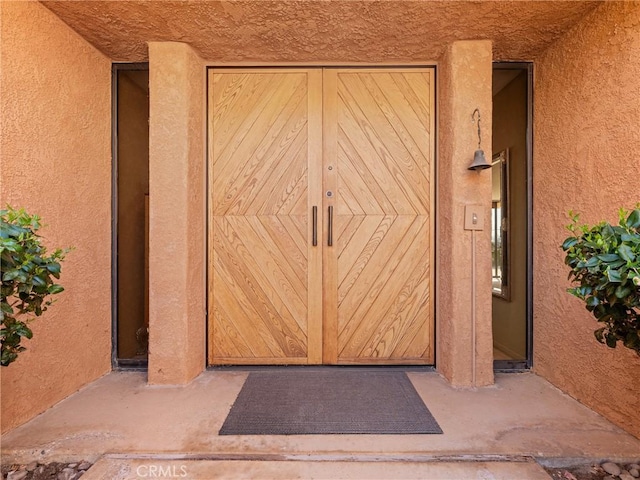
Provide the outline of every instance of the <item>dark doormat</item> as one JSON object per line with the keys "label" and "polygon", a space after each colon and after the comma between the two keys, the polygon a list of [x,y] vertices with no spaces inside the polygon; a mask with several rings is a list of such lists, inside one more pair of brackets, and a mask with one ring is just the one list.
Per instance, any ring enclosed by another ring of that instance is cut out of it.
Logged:
{"label": "dark doormat", "polygon": [[307,370],[302,369],[255,372],[250,373],[220,431],[219,435],[293,435],[316,434],[430,434],[443,432],[421,399],[405,373],[401,371],[368,371],[332,369],[322,370]]}

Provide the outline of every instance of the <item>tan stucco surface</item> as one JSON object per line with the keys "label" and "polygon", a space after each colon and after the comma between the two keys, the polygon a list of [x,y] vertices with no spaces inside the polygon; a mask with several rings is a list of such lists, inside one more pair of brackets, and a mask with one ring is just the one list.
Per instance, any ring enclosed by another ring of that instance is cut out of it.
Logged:
{"label": "tan stucco surface", "polygon": [[579,300],[566,293],[568,272],[559,246],[567,235],[563,227],[568,223],[567,211],[573,209],[582,212],[581,221],[592,223],[605,219],[616,221],[618,207],[631,207],[640,200],[640,159],[640,62],[640,2],[606,2],[537,60],[535,78],[534,171],[534,365],[537,372],[568,393],[634,434],[640,437],[640,358],[621,346],[613,350],[596,342],[592,332],[598,325]]}
{"label": "tan stucco surface", "polygon": [[328,2],[320,0],[201,1],[193,2],[136,0],[138,1],[46,1],[42,2],[107,55],[118,61],[139,61],[148,58],[146,41],[180,41],[190,44],[201,57],[210,61],[235,62],[396,62],[415,60],[432,60],[441,56],[451,41],[468,39],[493,39],[495,59],[528,59],[548,46],[587,12],[593,9],[598,2],[500,1],[417,1],[399,0],[374,2],[366,0],[341,0]]}
{"label": "tan stucco surface", "polygon": [[[472,328],[474,313],[472,303],[472,251],[474,234],[476,246],[475,312],[476,332],[476,386],[488,385],[493,382],[493,361],[491,322],[491,249],[490,240],[491,170],[477,172],[468,170],[478,145],[477,126],[472,120],[473,111],[479,107],[481,118],[482,146],[488,159],[491,155],[492,78],[492,49],[490,41],[460,41],[452,44],[440,62],[439,97],[439,154],[437,166],[437,186],[438,210],[437,223],[436,308],[437,368],[453,385],[468,386],[473,385]],[[485,230],[473,232],[464,229],[465,205],[479,205],[484,215]]]}
{"label": "tan stucco surface", "polygon": [[201,60],[187,44],[173,42],[150,42],[150,106],[149,159],[150,205],[149,286],[150,344],[148,377],[151,384],[177,384],[189,382],[205,368],[205,284],[205,224],[205,68]]}
{"label": "tan stucco surface", "polygon": [[1,44],[0,102],[2,134],[0,138],[1,158],[0,203],[26,208],[29,212],[41,215],[46,226],[41,230],[45,245],[52,247],[75,247],[63,264],[61,282],[66,288],[51,309],[32,324],[34,339],[24,342],[27,348],[11,366],[1,368],[3,432],[29,419],[110,370],[111,320],[110,283],[111,232],[110,225],[111,179],[110,148],[110,102],[111,68],[110,61],[81,38],[48,10],[36,2],[1,2]]}

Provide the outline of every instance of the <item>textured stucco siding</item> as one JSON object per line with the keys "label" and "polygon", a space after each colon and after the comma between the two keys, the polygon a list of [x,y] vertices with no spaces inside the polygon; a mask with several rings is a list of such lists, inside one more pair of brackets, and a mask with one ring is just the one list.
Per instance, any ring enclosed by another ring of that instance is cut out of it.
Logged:
{"label": "textured stucco siding", "polygon": [[205,67],[203,62],[187,44],[175,42],[150,42],[150,241],[149,250],[150,306],[149,384],[185,384],[203,371],[205,366],[205,331],[206,327],[205,306],[206,291],[205,274],[206,267],[205,206]]}
{"label": "textured stucco siding", "polygon": [[564,225],[568,223],[567,212],[571,209],[581,212],[581,221],[592,223],[605,219],[616,222],[618,207],[630,208],[640,200],[640,23],[640,2],[607,2],[588,16],[537,60],[535,77],[534,174],[534,370],[566,392],[635,435],[640,437],[640,358],[621,346],[613,350],[596,342],[592,331],[598,326],[581,301],[566,294],[568,270],[563,263],[564,256],[559,246],[567,235]]}
{"label": "textured stucco siding", "polygon": [[58,1],[42,0],[44,4],[105,54],[117,61],[143,61],[149,58],[148,41],[165,42],[178,41],[187,42],[201,58],[214,62],[319,62],[329,64],[337,62],[391,62],[401,64],[406,61],[435,59],[441,57],[452,42],[465,39],[492,40],[494,59],[530,58],[543,50],[599,3],[592,1],[426,1],[404,0],[382,1],[358,0],[335,1],[313,0],[196,1],[188,2],[138,0],[99,2],[91,0]]}
{"label": "textured stucco siding", "polygon": [[110,124],[110,61],[85,41],[48,10],[37,2],[1,2],[1,26],[1,157],[0,203],[24,208],[43,217],[45,226],[41,231],[46,246],[53,247],[75,247],[63,264],[61,282],[66,288],[49,311],[32,323],[34,338],[25,342],[27,349],[10,367],[2,367],[2,432],[6,431],[33,417],[110,370],[111,321],[110,304],[110,205],[111,201]]}
{"label": "textured stucco siding", "polygon": [[[491,86],[492,64],[492,43],[484,40],[453,42],[439,63],[439,144],[437,168],[436,305],[436,368],[455,386],[474,386],[473,372],[475,363],[475,385],[480,386],[494,384],[491,321],[491,273],[490,228],[475,232],[464,230],[465,205],[479,205],[486,225],[490,225],[491,191],[490,171],[478,172],[468,170],[477,146],[476,126],[472,122],[472,113],[478,107],[482,120],[482,145],[488,158],[491,158],[492,118]],[[474,242],[476,246],[475,292],[472,266]],[[476,341],[473,345],[473,321],[476,328]],[[475,304],[472,297],[475,293]]]}

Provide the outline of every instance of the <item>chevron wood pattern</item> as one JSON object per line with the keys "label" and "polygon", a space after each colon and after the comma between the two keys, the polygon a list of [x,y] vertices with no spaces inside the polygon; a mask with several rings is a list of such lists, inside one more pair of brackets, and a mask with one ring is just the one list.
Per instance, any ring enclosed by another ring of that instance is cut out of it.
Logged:
{"label": "chevron wood pattern", "polygon": [[[434,330],[432,296],[433,230],[433,70],[427,68],[311,69],[211,69],[209,75],[209,364],[290,364],[301,363],[432,364]],[[311,246],[311,206],[318,206],[318,246]],[[333,245],[328,246],[328,207],[333,207]]]}
{"label": "chevron wood pattern", "polygon": [[[320,83],[320,73],[301,70],[213,70],[209,79],[209,159],[210,217],[209,221],[210,287],[210,363],[306,363],[310,361],[309,336],[313,336],[313,321],[322,322],[309,300],[310,273],[312,284],[319,275],[310,269],[309,233],[309,162],[311,145],[320,128],[309,121],[309,108],[314,108],[310,86],[311,78]],[[321,348],[317,339],[310,353]]]}
{"label": "chevron wood pattern", "polygon": [[419,69],[391,70],[352,70],[336,69],[325,72],[325,98],[336,99],[325,103],[325,123],[335,124],[335,138],[325,139],[326,163],[332,166],[332,175],[325,179],[338,193],[332,200],[336,210],[336,234],[338,239],[334,254],[326,255],[325,283],[332,286],[324,292],[329,304],[325,310],[325,322],[336,324],[328,328],[335,339],[325,337],[325,361],[340,363],[433,363],[432,268],[431,173],[432,137],[432,71]]}

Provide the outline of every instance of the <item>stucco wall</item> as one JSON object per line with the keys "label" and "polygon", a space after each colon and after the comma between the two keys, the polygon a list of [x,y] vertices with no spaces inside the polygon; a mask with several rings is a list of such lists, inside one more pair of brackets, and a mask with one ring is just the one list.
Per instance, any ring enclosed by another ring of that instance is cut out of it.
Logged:
{"label": "stucco wall", "polygon": [[497,297],[492,298],[494,345],[514,359],[526,359],[526,272],[527,234],[526,143],[527,111],[527,72],[523,71],[493,98],[493,149],[495,154],[509,148],[509,235],[510,261],[509,280],[510,300]]}
{"label": "stucco wall", "polygon": [[152,384],[186,384],[205,369],[205,351],[206,246],[205,227],[205,65],[188,44],[175,42],[149,42],[150,87],[149,178],[150,185],[149,306],[150,333],[148,381]]}
{"label": "stucco wall", "polygon": [[[480,109],[482,121],[482,145],[488,159],[491,155],[492,79],[492,46],[490,41],[462,41],[452,43],[439,63],[438,75],[439,115],[438,135],[439,145],[437,172],[437,198],[436,333],[437,337],[436,368],[455,386],[473,386],[473,354],[475,349],[476,386],[493,384],[493,362],[491,322],[491,246],[490,238],[491,171],[477,172],[467,170],[477,148],[477,126],[471,121],[475,107]],[[485,230],[474,232],[464,230],[465,205],[479,205],[484,215]],[[472,248],[474,235],[476,243],[476,280],[475,305],[472,301]],[[475,318],[477,343],[472,343],[472,325]]]}
{"label": "stucco wall", "polygon": [[34,339],[25,342],[27,348],[11,366],[1,368],[2,400],[2,432],[6,431],[29,419],[110,370],[111,317],[110,298],[110,61],[81,38],[48,10],[36,2],[1,2],[1,130],[1,160],[0,201],[41,215],[46,226],[42,231],[45,244],[52,247],[75,246],[63,265],[61,282],[66,288],[52,308],[32,324]]}
{"label": "stucco wall", "polygon": [[639,388],[640,384],[640,358],[621,346],[613,350],[597,343],[592,334],[597,325],[580,301],[567,294],[567,272],[559,246],[566,236],[567,210],[580,210],[582,220],[591,223],[604,219],[616,221],[618,207],[631,207],[640,200],[640,62],[640,2],[606,2],[581,22],[537,60],[535,73],[534,174],[534,369],[563,390],[635,435],[640,436]]}

